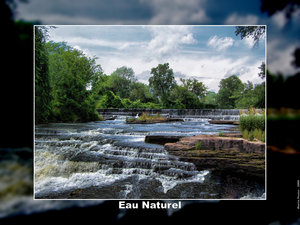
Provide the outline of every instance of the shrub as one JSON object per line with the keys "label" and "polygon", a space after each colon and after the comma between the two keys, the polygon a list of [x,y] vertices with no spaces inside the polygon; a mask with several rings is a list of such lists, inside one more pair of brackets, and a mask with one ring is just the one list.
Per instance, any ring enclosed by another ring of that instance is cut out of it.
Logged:
{"label": "shrub", "polygon": [[265,132],[263,130],[262,135],[261,141],[264,142],[265,142]]}
{"label": "shrub", "polygon": [[201,148],[201,141],[197,141],[195,147],[196,150],[200,150]]}
{"label": "shrub", "polygon": [[256,129],[265,130],[265,116],[263,115],[241,115],[239,121],[239,126],[241,131],[246,130],[251,131]]}
{"label": "shrub", "polygon": [[222,137],[224,135],[222,131],[219,131],[219,136]]}
{"label": "shrub", "polygon": [[253,141],[254,139],[254,134],[253,133],[255,132],[251,131],[250,130],[248,140]]}
{"label": "shrub", "polygon": [[248,139],[249,134],[248,130],[244,130],[242,134],[242,135],[244,139]]}

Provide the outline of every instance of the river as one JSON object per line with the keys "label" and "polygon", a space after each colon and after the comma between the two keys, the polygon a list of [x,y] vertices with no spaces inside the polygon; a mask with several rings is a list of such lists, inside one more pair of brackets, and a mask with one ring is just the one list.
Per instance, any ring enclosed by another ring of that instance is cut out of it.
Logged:
{"label": "river", "polygon": [[[249,182],[243,186],[244,183],[233,184],[232,178],[221,179],[212,176],[209,170],[200,171],[191,163],[181,161],[164,150],[163,146],[144,142],[145,135],[156,135],[189,136],[201,134],[216,134],[221,131],[226,132],[235,125],[223,125],[209,124],[208,119],[198,118],[184,118],[184,122],[152,124],[126,124],[124,116],[118,116],[115,120],[81,123],[61,123],[43,124],[35,126],[34,177],[34,194],[36,199],[209,199],[232,198],[259,198],[264,192],[264,188],[254,183],[249,186]],[[236,193],[228,196],[228,192]]]}

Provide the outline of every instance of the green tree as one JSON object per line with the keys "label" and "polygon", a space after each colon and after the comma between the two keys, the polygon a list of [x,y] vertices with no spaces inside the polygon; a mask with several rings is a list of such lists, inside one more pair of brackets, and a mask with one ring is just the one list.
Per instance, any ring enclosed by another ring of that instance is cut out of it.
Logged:
{"label": "green tree", "polygon": [[152,102],[154,102],[154,100],[148,86],[140,82],[136,82],[132,84],[131,92],[130,95],[130,99],[131,101],[135,101],[139,100],[143,103]]}
{"label": "green tree", "polygon": [[123,66],[124,67],[117,68],[116,71],[113,72],[109,78],[109,84],[110,90],[114,92],[117,95],[122,98],[129,98],[130,96],[132,85],[136,80],[133,69]]}
{"label": "green tree", "polygon": [[46,47],[46,39],[45,37],[47,33],[47,29],[43,27],[37,26],[35,28],[35,123],[49,122],[48,121],[51,114],[51,99],[52,101],[51,92],[48,64],[48,53]]}
{"label": "green tree", "polygon": [[212,91],[208,91],[205,97],[204,102],[206,105],[217,106],[217,93],[216,93]]}
{"label": "green tree", "polygon": [[173,70],[169,67],[169,63],[164,63],[166,64],[160,64],[156,67],[151,69],[151,73],[152,75],[149,79],[149,85],[152,90],[153,90],[155,95],[159,97],[160,101],[165,105],[167,106],[168,104],[168,97],[170,93],[171,90],[175,87],[176,83],[174,76]]}
{"label": "green tree", "polygon": [[125,106],[122,103],[122,101],[120,97],[116,95],[111,91],[108,91],[106,95],[106,107],[109,108],[122,108]]}
{"label": "green tree", "polygon": [[172,90],[172,94],[170,96],[170,100],[171,100],[173,104],[172,104],[174,108],[185,109],[191,109],[200,108],[200,103],[198,98],[195,94],[190,91],[185,87],[176,85],[176,87]]}
{"label": "green tree", "polygon": [[251,107],[254,107],[256,100],[256,96],[254,94],[254,90],[253,83],[249,81],[245,84],[244,85],[244,90],[243,90],[239,99],[237,99],[236,103],[236,107],[238,108],[242,108],[247,109]]}
{"label": "green tree", "polygon": [[247,37],[252,37],[254,41],[254,45],[256,45],[258,43],[259,39],[263,37],[265,33],[266,27],[264,26],[236,26],[236,30],[235,32],[236,36],[240,35],[241,39],[243,39]]}
{"label": "green tree", "polygon": [[49,66],[50,78],[52,89],[52,95],[54,99],[53,104],[53,109],[57,120],[71,122],[82,121],[97,120],[99,117],[95,110],[95,106],[96,102],[93,96],[93,91],[102,73],[101,66],[96,64],[95,58],[88,58],[80,51],[69,46],[64,43],[55,43],[51,42],[47,44],[49,51]]}
{"label": "green tree", "polygon": [[265,64],[263,61],[260,67],[258,67],[260,70],[259,75],[258,73],[259,77],[262,77],[260,78],[265,79],[265,74],[266,76],[265,72],[266,74],[265,68]]}
{"label": "green tree", "polygon": [[253,91],[253,95],[255,96],[255,100],[254,107],[259,108],[265,108],[265,82],[264,81],[263,83],[256,85]]}
{"label": "green tree", "polygon": [[186,79],[180,78],[180,80],[185,88],[186,88],[191,92],[196,95],[199,99],[203,99],[207,93],[207,88],[203,83],[198,81],[198,80],[194,78],[195,79]]}
{"label": "green tree", "polygon": [[244,86],[242,82],[236,75],[233,75],[229,77],[221,80],[219,84],[219,90],[218,95],[217,102],[221,108],[227,108],[232,109],[230,108],[235,108],[236,101],[240,98],[243,90],[244,90]]}

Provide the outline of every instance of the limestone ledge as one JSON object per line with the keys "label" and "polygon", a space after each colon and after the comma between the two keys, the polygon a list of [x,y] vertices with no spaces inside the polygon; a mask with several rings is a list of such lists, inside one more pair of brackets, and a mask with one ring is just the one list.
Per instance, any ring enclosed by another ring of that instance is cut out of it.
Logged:
{"label": "limestone ledge", "polygon": [[249,141],[242,138],[230,137],[222,137],[214,135],[196,135],[198,136],[186,137],[182,138],[179,142],[173,143],[167,143],[164,145],[165,149],[169,151],[186,150],[194,150],[197,142],[201,143],[200,149],[205,150],[214,150],[235,149],[241,151],[239,152],[254,153],[252,152],[261,153],[265,153],[265,143],[258,141]]}
{"label": "limestone ledge", "polygon": [[[257,141],[249,141],[241,138],[231,137],[220,137],[216,135],[197,135],[199,136],[185,137],[174,143],[165,143],[164,148],[171,154],[177,156],[181,160],[194,163],[198,170],[210,169],[216,173],[223,174],[234,174],[241,175],[244,177],[259,179],[263,182],[265,173],[265,143]],[[197,143],[197,149],[196,150],[196,142]]]}

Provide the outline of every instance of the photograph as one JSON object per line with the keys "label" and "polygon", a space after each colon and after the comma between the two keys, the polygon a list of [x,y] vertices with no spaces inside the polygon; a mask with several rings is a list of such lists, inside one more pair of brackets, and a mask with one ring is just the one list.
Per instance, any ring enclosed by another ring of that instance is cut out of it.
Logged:
{"label": "photograph", "polygon": [[[266,26],[75,26],[52,26],[35,26],[35,122],[34,169],[34,195],[36,199],[265,199],[265,159],[266,155],[265,134],[265,78]],[[255,39],[244,32],[255,32]]]}

